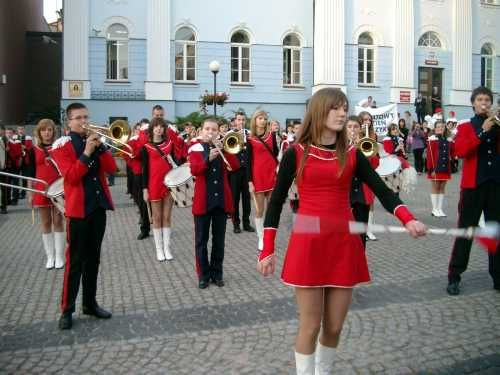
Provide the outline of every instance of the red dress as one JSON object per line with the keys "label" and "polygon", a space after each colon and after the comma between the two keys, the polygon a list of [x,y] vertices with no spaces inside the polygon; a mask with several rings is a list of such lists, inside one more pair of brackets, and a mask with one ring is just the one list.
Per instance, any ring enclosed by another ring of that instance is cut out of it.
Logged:
{"label": "red dress", "polygon": [[[359,235],[341,231],[335,232],[331,223],[340,222],[354,221],[350,203],[350,188],[356,165],[356,151],[355,147],[350,148],[342,176],[338,177],[338,162],[335,151],[311,146],[302,177],[297,183],[300,199],[300,203],[294,227],[289,241],[281,277],[284,283],[294,286],[309,287],[345,287],[349,288],[359,283],[368,282],[370,278],[364,249]],[[297,170],[301,161],[304,150],[302,145],[294,145],[296,153]],[[311,230],[300,230],[304,226]]]}
{"label": "red dress", "polygon": [[[164,176],[173,168],[171,164],[163,158],[159,151],[152,144],[148,143],[143,148],[147,154],[147,185],[149,196],[149,201],[159,201],[165,198],[169,193],[169,189],[164,184]],[[172,151],[173,145],[172,141],[168,140],[157,145],[160,150],[162,150],[165,155],[169,155]]]}
{"label": "red dress", "polygon": [[454,155],[454,142],[449,139],[445,139],[442,137],[438,137],[433,135],[428,138],[427,159],[426,166],[428,171],[427,174],[427,179],[435,181],[446,181],[451,179],[451,160]]}
{"label": "red dress", "polygon": [[[277,159],[277,149],[275,133],[270,132],[260,141],[256,136],[248,137],[247,140],[251,148],[249,161],[250,165],[249,171],[250,171],[249,181],[253,183],[256,194],[273,190],[276,180],[276,169],[278,164]],[[263,141],[268,147],[264,146]]]}
{"label": "red dress", "polygon": [[[53,163],[47,159],[47,155],[52,146],[48,146],[45,152],[42,147],[35,144],[30,151],[30,163],[34,164],[32,167],[34,177],[41,180],[46,181],[50,185],[60,177],[59,173]],[[50,199],[46,196],[39,193],[33,193],[33,207],[47,207],[54,206]],[[46,186],[44,184],[37,182],[33,182],[33,188],[39,190],[45,190]]]}

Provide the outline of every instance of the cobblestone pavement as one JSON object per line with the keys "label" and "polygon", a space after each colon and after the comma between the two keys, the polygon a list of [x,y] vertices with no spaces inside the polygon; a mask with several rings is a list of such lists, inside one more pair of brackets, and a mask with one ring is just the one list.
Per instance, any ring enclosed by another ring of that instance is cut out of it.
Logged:
{"label": "cobblestone pavement", "polygon": [[[9,215],[0,215],[0,373],[41,373],[222,374],[294,374],[293,344],[297,326],[296,308],[292,289],[283,285],[277,277],[263,280],[255,270],[256,236],[248,233],[234,235],[229,224],[226,242],[225,276],[226,287],[198,290],[194,269],[192,217],[189,209],[175,209],[172,243],[174,262],[160,263],[155,260],[153,240],[137,241],[137,212],[124,192],[125,180],[118,179],[112,190],[118,209],[108,215],[108,225],[104,242],[98,291],[99,302],[114,313],[112,320],[101,321],[76,313],[73,330],[66,332],[57,331],[58,307],[63,271],[46,270],[39,229],[31,226],[31,210],[20,206],[11,209]],[[372,284],[356,289],[352,308],[346,322],[337,355],[335,374],[500,374],[500,323],[500,294],[494,290],[488,274],[486,253],[475,246],[462,283],[463,293],[457,297],[448,297],[445,291],[447,265],[453,239],[445,237],[429,237],[417,240],[401,235],[380,235],[378,241],[369,242],[367,251],[372,278]],[[458,195],[458,177],[450,183],[445,209],[449,216],[443,220],[429,216],[428,182],[421,175],[417,192],[402,196],[419,218],[429,225],[451,227],[455,226]],[[291,213],[286,205],[277,242],[281,262],[291,222]],[[377,205],[376,221],[382,223],[396,222]]]}

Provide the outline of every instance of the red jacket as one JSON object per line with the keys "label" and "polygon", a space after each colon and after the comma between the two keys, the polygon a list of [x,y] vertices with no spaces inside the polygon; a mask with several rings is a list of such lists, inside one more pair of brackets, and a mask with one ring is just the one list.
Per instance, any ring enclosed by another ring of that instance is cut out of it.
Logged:
{"label": "red jacket", "polygon": [[[87,165],[78,159],[74,148],[70,136],[64,136],[55,141],[50,152],[53,159],[56,163],[64,179],[65,216],[75,218],[85,218],[84,188],[82,180],[88,170]],[[100,182],[111,206],[113,206],[112,198],[108,186],[105,173],[110,174],[114,173],[117,167],[111,152],[107,151],[99,155],[100,168],[98,173]]]}
{"label": "red jacket", "polygon": [[7,155],[6,168],[12,168],[17,169],[21,167],[22,157],[23,159],[23,154],[22,145],[20,141],[10,139],[5,147],[8,148]]}
{"label": "red jacket", "polygon": [[[477,180],[478,149],[481,142],[480,138],[477,135],[472,124],[469,120],[458,125],[457,130],[457,134],[455,138],[455,155],[464,159],[463,166],[461,184],[461,188],[475,188]],[[500,137],[497,137],[497,149],[500,153]]]}
{"label": "red jacket", "polygon": [[[428,138],[427,143],[427,154],[426,165],[427,169],[435,172],[439,162],[438,157],[439,159],[439,137],[433,135]],[[447,156],[447,164],[448,166],[447,173],[451,172],[450,160],[454,158],[455,154],[455,148],[453,140],[449,138],[448,140],[449,144],[449,153]]]}
{"label": "red jacket", "polygon": [[[195,178],[194,199],[192,209],[192,213],[195,215],[202,215],[206,214],[207,203],[206,180],[206,175],[208,164],[203,155],[203,148],[201,143],[194,143],[189,149],[188,156],[188,160],[190,164],[191,173]],[[224,209],[226,213],[230,213],[234,212],[232,195],[227,176],[227,166],[223,163],[222,173],[224,201]],[[235,155],[223,152],[225,157],[231,166],[232,171],[236,171],[240,166],[238,159]]]}
{"label": "red jacket", "polygon": [[33,147],[33,140],[31,136],[24,136],[24,140],[21,141],[22,146],[24,146],[24,150],[23,156],[24,166],[25,166],[29,165],[30,161],[29,152]]}
{"label": "red jacket", "polygon": [[131,137],[127,143],[132,149],[132,158],[126,154],[122,154],[122,156],[125,161],[127,165],[131,170],[134,175],[139,175],[142,173],[141,158],[141,154],[140,152],[143,145],[138,135]]}

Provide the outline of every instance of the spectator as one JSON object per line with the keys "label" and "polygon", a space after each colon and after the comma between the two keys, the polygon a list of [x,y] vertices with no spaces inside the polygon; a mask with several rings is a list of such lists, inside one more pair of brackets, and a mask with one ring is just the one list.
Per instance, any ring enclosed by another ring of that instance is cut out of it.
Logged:
{"label": "spectator", "polygon": [[412,151],[414,155],[414,165],[415,169],[420,176],[423,172],[424,164],[423,159],[423,155],[427,138],[422,127],[420,123],[415,123],[414,127],[409,135],[409,141]]}
{"label": "spectator", "polygon": [[427,104],[426,102],[426,98],[422,96],[423,95],[419,92],[417,97],[414,102],[415,110],[417,117],[417,122],[421,124],[424,120],[425,114],[426,116],[426,111],[425,109]]}

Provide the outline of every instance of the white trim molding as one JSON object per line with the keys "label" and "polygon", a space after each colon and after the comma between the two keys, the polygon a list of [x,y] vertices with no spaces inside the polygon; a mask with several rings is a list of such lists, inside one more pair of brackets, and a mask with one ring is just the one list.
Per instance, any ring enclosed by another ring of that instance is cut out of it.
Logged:
{"label": "white trim molding", "polygon": [[365,32],[367,32],[372,36],[374,44],[374,47],[383,46],[385,46],[385,42],[383,37],[381,33],[377,30],[376,26],[371,24],[363,24],[356,28],[352,35],[353,39],[351,44],[358,45],[358,40],[361,34]]}
{"label": "white trim molding", "polygon": [[125,26],[128,30],[129,34],[129,38],[137,38],[135,26],[132,21],[125,17],[119,16],[113,16],[104,20],[100,26],[100,29],[97,29],[96,26],[92,26],[92,29],[95,34],[95,36],[102,37],[106,38],[106,32],[111,25],[116,24],[121,24]]}
{"label": "white trim molding", "polygon": [[242,31],[246,32],[249,38],[249,45],[251,45],[256,44],[254,34],[245,22],[240,22],[240,23],[234,26],[230,31],[227,38],[227,42],[231,43],[231,39],[234,33],[241,30]]}
{"label": "white trim molding", "polygon": [[[429,24],[423,26],[417,30],[417,32],[415,35],[415,48],[421,48],[448,51],[450,50],[451,42],[446,36],[443,30],[438,26],[433,24]],[[417,44],[421,36],[428,31],[434,31],[438,36],[442,45],[441,48],[427,47],[422,47]]]}

